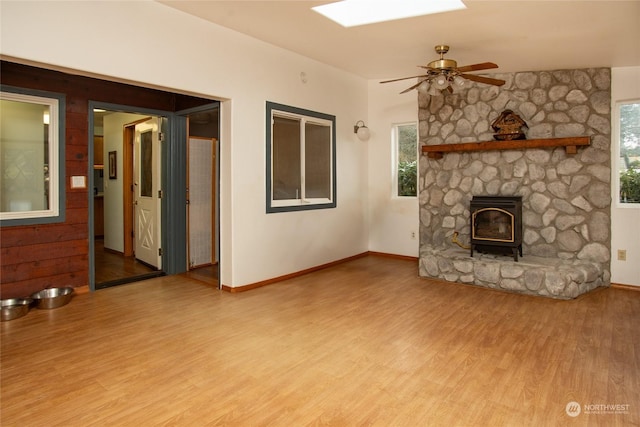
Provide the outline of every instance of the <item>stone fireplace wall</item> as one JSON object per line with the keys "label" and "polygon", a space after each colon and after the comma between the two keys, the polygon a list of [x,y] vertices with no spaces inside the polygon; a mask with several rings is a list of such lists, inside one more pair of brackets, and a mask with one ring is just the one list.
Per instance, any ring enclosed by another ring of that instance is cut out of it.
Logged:
{"label": "stone fireplace wall", "polygon": [[[513,111],[528,123],[527,139],[581,136],[591,136],[591,146],[578,148],[577,154],[566,154],[564,148],[445,153],[442,159],[430,159],[425,155],[420,156],[419,189],[420,219],[420,275],[539,295],[570,298],[610,282],[611,126],[610,118],[611,76],[609,68],[529,72],[491,75],[506,81],[505,85],[498,87],[473,83],[458,93],[436,96],[419,93],[419,132],[421,145],[492,141],[494,132],[490,125],[506,108]],[[473,195],[518,195],[523,197],[523,258],[519,264],[506,257],[471,257],[451,241],[455,231],[459,233],[458,241],[469,243],[469,203]]]}

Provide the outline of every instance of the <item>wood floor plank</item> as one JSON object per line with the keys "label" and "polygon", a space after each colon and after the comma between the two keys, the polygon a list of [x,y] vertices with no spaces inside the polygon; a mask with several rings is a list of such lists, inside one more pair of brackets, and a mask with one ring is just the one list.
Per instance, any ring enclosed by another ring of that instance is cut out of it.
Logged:
{"label": "wood floor plank", "polygon": [[[0,425],[5,426],[193,426],[216,425],[241,426],[411,426],[422,425],[437,426],[640,425],[640,293],[621,289],[600,289],[569,302],[526,296],[418,278],[416,261],[370,256],[243,293],[226,293],[186,275],[167,276],[75,296],[69,305],[53,310],[33,310],[25,317],[1,324],[0,385]],[[566,415],[565,406],[574,400],[584,406],[596,404],[630,405],[625,413]]]}

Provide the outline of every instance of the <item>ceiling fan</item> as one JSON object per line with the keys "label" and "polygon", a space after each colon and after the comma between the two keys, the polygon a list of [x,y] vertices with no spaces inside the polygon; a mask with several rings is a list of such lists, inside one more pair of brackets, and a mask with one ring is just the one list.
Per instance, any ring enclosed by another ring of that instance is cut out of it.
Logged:
{"label": "ceiling fan", "polygon": [[439,94],[441,90],[447,89],[449,92],[453,92],[455,88],[461,88],[467,80],[498,86],[504,85],[505,81],[497,79],[469,74],[465,74],[469,72],[497,68],[499,67],[495,63],[487,62],[458,67],[456,61],[452,59],[445,59],[444,56],[449,50],[449,46],[445,45],[437,45],[434,50],[440,55],[440,59],[430,62],[425,66],[418,66],[426,70],[426,74],[389,80],[379,82],[386,83],[409,79],[413,79],[417,78],[418,82],[400,93],[405,93],[417,88],[425,91],[433,95]]}

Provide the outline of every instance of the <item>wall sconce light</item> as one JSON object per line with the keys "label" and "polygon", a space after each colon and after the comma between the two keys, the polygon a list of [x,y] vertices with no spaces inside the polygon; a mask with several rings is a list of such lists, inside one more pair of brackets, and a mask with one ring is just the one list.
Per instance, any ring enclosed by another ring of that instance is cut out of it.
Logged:
{"label": "wall sconce light", "polygon": [[370,132],[362,120],[358,120],[360,121],[357,121],[354,127],[354,132],[361,141],[365,141],[369,140],[370,134]]}

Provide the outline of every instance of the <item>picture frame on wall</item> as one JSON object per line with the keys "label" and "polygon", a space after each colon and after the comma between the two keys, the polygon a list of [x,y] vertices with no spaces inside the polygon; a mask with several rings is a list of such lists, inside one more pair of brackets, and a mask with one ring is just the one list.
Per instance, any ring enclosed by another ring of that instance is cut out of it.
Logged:
{"label": "picture frame on wall", "polygon": [[108,165],[109,179],[117,179],[117,158],[116,156],[117,152],[115,151],[110,151],[108,154]]}

